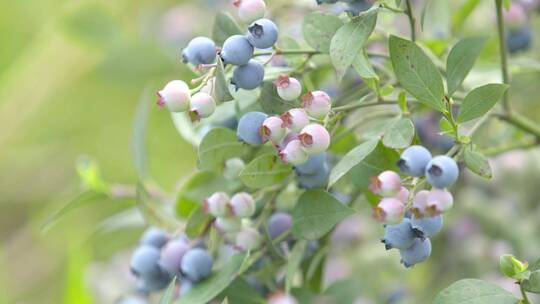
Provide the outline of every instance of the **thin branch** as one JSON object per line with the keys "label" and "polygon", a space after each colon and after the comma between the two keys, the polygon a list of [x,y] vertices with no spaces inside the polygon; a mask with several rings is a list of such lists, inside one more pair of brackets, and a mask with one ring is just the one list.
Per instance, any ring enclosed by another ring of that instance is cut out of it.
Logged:
{"label": "thin branch", "polygon": [[[510,84],[510,77],[508,67],[507,52],[505,34],[505,29],[503,15],[503,0],[495,0],[496,4],[497,23],[497,27],[499,43],[500,55],[501,67],[502,79],[505,84]],[[510,113],[511,111],[510,102],[508,94],[508,91],[505,91],[503,98],[503,108],[506,113]]]}
{"label": "thin branch", "polygon": [[406,0],[406,13],[409,19],[410,26],[411,32],[411,39],[413,42],[416,41],[416,21],[413,13],[413,9],[412,5],[411,0]]}

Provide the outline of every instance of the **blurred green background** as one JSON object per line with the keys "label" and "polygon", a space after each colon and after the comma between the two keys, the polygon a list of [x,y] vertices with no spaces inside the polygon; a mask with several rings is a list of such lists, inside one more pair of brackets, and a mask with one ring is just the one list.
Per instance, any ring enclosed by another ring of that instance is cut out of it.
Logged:
{"label": "blurred green background", "polygon": [[[123,284],[129,251],[119,256],[116,252],[134,245],[142,228],[136,215],[126,215],[127,224],[116,230],[105,219],[134,205],[133,200],[104,200],[69,213],[43,234],[41,228],[49,215],[63,206],[80,192],[81,183],[75,169],[77,160],[85,154],[98,163],[104,180],[133,185],[137,180],[130,149],[133,122],[139,101],[153,99],[152,93],[170,79],[191,79],[191,72],[179,60],[179,51],[194,35],[209,33],[217,2],[230,7],[228,1],[119,0],[115,1],[19,0],[0,3],[0,303],[109,303],[129,287],[129,279]],[[376,240],[381,232],[369,216],[369,210],[349,223],[344,236],[354,238],[354,247],[341,248],[337,256],[345,256],[350,265],[337,258],[329,263],[328,277],[337,279],[347,274],[357,276],[365,298],[375,303],[428,303],[433,294],[452,281],[466,277],[479,277],[504,282],[497,273],[497,260],[500,253],[512,253],[532,261],[540,256],[540,193],[538,189],[540,154],[536,151],[508,154],[494,160],[495,180],[489,183],[467,174],[456,198],[457,206],[450,214],[444,235],[434,241],[434,255],[429,262],[407,271],[397,264],[397,256],[386,254]],[[164,190],[173,191],[180,180],[190,174],[195,168],[195,150],[180,137],[166,111],[151,107],[149,115],[147,146],[150,174]],[[518,107],[535,119],[540,118],[539,102],[540,90],[538,72],[530,71],[514,77],[512,97]],[[470,32],[482,31],[493,34],[493,25],[484,16],[489,8],[487,3],[463,31]],[[525,58],[538,66],[539,54],[539,18],[537,14],[530,22],[536,36],[531,50],[517,58],[516,63]],[[501,128],[484,130],[496,138]],[[295,16],[279,15],[286,22],[297,20]],[[455,8],[465,1],[456,1]],[[390,302],[396,293],[397,302]]]}

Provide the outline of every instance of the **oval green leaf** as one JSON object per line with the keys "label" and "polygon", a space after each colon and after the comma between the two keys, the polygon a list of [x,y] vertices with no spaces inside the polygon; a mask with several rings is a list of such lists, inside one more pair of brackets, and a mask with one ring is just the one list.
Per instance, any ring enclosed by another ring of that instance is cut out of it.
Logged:
{"label": "oval green leaf", "polygon": [[313,240],[320,238],[330,231],[335,225],[345,218],[355,213],[354,210],[344,205],[329,193],[322,190],[308,190],[301,195],[295,208],[292,213],[293,221],[292,233],[297,237],[304,239]]}
{"label": "oval green leaf", "polygon": [[217,60],[217,65],[216,74],[214,80],[215,80],[213,90],[213,95],[217,103],[218,102],[225,102],[233,100],[234,98],[231,93],[229,88],[229,84],[226,77],[222,60],[221,60],[218,55]]}
{"label": "oval green leaf", "polygon": [[235,132],[226,128],[213,128],[203,137],[198,150],[198,165],[199,169],[204,170],[218,171],[222,170],[225,164],[225,161],[231,158],[236,157],[242,154],[244,145],[238,140]]}
{"label": "oval green leaf", "polygon": [[292,173],[292,167],[282,162],[277,155],[267,154],[256,158],[248,164],[246,166],[239,174],[240,180],[248,187],[258,189],[274,185],[280,183]]}
{"label": "oval green leaf", "polygon": [[286,101],[282,99],[278,96],[276,86],[271,82],[264,82],[262,86],[259,98],[259,102],[265,113],[272,114],[277,114],[279,115],[287,111],[292,108],[298,107],[299,103],[296,101]]}
{"label": "oval green leaf", "polygon": [[466,96],[462,103],[459,114],[457,119],[460,123],[472,120],[480,117],[489,112],[506,91],[508,89],[508,85],[504,84],[497,84],[488,84],[474,89]]}
{"label": "oval green leaf", "polygon": [[365,142],[353,149],[342,158],[332,170],[330,174],[328,187],[330,188],[333,185],[350,171],[354,167],[360,163],[376,148],[379,141],[380,140],[376,139]]}
{"label": "oval green leaf", "polygon": [[454,283],[439,293],[433,302],[435,304],[512,304],[516,304],[519,300],[511,293],[493,284],[477,279],[464,279]]}
{"label": "oval green leaf", "polygon": [[472,68],[487,39],[484,37],[469,37],[471,38],[466,38],[458,42],[451,50],[447,59],[447,85],[448,95],[451,96],[457,90]]}
{"label": "oval green leaf", "polygon": [[218,12],[215,18],[214,24],[212,30],[212,38],[218,45],[222,45],[225,40],[230,36],[238,34],[242,34],[242,30],[231,15],[225,12]]}
{"label": "oval green leaf", "polygon": [[393,68],[399,81],[406,91],[422,103],[432,108],[441,112],[445,110],[444,95],[444,88],[441,76],[438,71],[435,65],[423,51],[413,42],[392,35],[389,40],[390,55]]}
{"label": "oval green leaf", "polygon": [[488,179],[492,178],[492,171],[488,160],[485,156],[478,152],[467,149],[464,153],[464,160],[467,167],[470,170],[474,173],[484,178]]}
{"label": "oval green leaf", "polygon": [[309,45],[315,49],[324,53],[329,53],[332,38],[336,32],[344,23],[336,16],[319,12],[313,12],[305,17],[302,26],[303,34],[306,41]]}
{"label": "oval green leaf", "polygon": [[391,123],[388,127],[383,136],[383,144],[387,147],[396,149],[409,147],[412,142],[414,135],[414,125],[412,121],[408,118],[401,118]]}

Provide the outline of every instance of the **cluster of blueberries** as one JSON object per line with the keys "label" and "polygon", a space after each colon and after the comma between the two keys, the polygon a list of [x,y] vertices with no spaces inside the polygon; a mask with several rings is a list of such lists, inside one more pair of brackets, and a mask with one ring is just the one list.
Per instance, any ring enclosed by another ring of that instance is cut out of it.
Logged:
{"label": "cluster of blueberries", "polygon": [[347,6],[347,11],[354,15],[358,15],[361,12],[366,10],[370,8],[372,4],[369,0],[317,0],[317,4],[321,5],[322,4],[334,4],[340,2],[344,2]]}
{"label": "cluster of blueberries", "polygon": [[426,177],[427,182],[433,187],[430,191],[422,190],[414,194],[410,204],[410,191],[402,185],[401,177],[395,171],[385,171],[371,179],[369,190],[383,198],[374,209],[374,217],[385,224],[385,235],[382,241],[387,250],[394,248],[399,249],[401,256],[401,261],[407,268],[427,259],[431,252],[431,245],[430,238],[442,229],[443,222],[442,213],[450,209],[453,204],[453,195],[445,189],[457,181],[459,173],[459,168],[455,160],[445,155],[433,157],[427,149],[421,146],[416,145],[408,148],[402,153],[397,165],[403,173],[412,177]]}
{"label": "cluster of blueberries", "polygon": [[509,9],[503,11],[505,23],[507,25],[506,42],[507,47],[510,53],[516,53],[527,50],[530,48],[533,35],[528,18],[527,11],[535,7],[534,5],[530,5],[522,1],[523,2],[511,2]]}
{"label": "cluster of blueberries", "polygon": [[150,227],[144,232],[140,240],[140,244],[133,253],[130,265],[131,271],[137,279],[137,288],[140,293],[147,295],[152,292],[161,290],[168,286],[172,280],[176,277],[176,281],[180,286],[180,296],[186,293],[192,288],[194,284],[203,280],[211,274],[213,263],[213,259],[207,250],[200,244],[192,243],[185,235],[171,236],[165,231],[154,227]]}

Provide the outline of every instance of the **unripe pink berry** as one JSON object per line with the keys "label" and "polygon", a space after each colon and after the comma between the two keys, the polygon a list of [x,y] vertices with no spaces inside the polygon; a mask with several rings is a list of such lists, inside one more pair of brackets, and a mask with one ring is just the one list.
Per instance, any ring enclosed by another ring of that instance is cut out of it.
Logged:
{"label": "unripe pink berry", "polygon": [[527,21],[527,15],[525,9],[520,5],[516,3],[511,2],[510,6],[508,10],[503,10],[503,15],[506,23],[509,29],[514,30],[521,28],[526,25]]}
{"label": "unripe pink berry", "polygon": [[215,219],[214,225],[218,231],[228,234],[233,233],[240,231],[242,224],[241,220],[242,219],[233,217],[231,218],[220,217]]}
{"label": "unripe pink berry", "polygon": [[266,6],[264,0],[234,0],[234,4],[238,9],[238,15],[241,20],[247,23],[254,21],[261,18],[265,16],[266,10]]}
{"label": "unripe pink berry", "polygon": [[312,91],[314,92],[309,92],[302,96],[302,106],[307,112],[310,116],[319,119],[323,119],[329,112],[331,108],[331,98],[326,92],[322,91]]}
{"label": "unripe pink berry", "polygon": [[256,229],[250,228],[244,228],[240,230],[236,236],[235,243],[236,248],[242,251],[247,251],[257,249],[261,245],[262,241],[261,235]]}
{"label": "unripe pink berry", "polygon": [[399,200],[395,198],[384,198],[379,202],[378,206],[373,209],[374,214],[374,218],[381,222],[392,224],[396,224],[400,222],[403,217],[405,210],[405,205]]}
{"label": "unripe pink berry", "polygon": [[426,215],[427,203],[429,192],[430,191],[425,190],[421,190],[415,194],[411,208],[411,210],[413,213],[417,218],[421,218]]}
{"label": "unripe pink berry", "polygon": [[432,216],[440,214],[450,209],[453,205],[453,196],[449,191],[440,189],[433,188],[427,195],[427,199],[426,212]]}
{"label": "unripe pink berry", "polygon": [[230,201],[229,197],[226,193],[222,192],[216,192],[206,199],[204,200],[203,207],[206,212],[216,217],[222,217],[229,216],[231,212],[229,203]]}
{"label": "unripe pink berry", "polygon": [[295,108],[288,111],[281,115],[281,119],[283,120],[285,127],[295,132],[300,132],[303,128],[309,124],[309,118],[306,112],[302,109]]}
{"label": "unripe pink berry", "polygon": [[303,148],[306,153],[310,154],[316,154],[321,153],[327,150],[330,145],[330,135],[326,129],[322,125],[316,124],[310,124],[304,127],[298,136]]}
{"label": "unripe pink berry", "polygon": [[284,149],[281,150],[279,154],[283,162],[292,164],[293,165],[298,165],[302,164],[306,162],[308,158],[308,154],[304,150],[300,140],[296,139],[291,141],[286,145]]}
{"label": "unripe pink berry", "polygon": [[391,197],[397,195],[401,188],[401,178],[396,172],[388,170],[381,173],[378,176],[370,178],[370,183],[369,187],[370,191],[376,194],[380,195],[384,197]]}
{"label": "unripe pink berry", "polygon": [[282,99],[288,101],[292,101],[298,98],[302,91],[302,87],[300,83],[297,79],[290,77],[286,75],[280,75],[274,83],[276,86],[278,94]]}
{"label": "unripe pink berry", "polygon": [[283,150],[287,145],[289,143],[293,140],[297,140],[298,138],[298,133],[292,132],[288,132],[279,144],[275,145],[278,150]]}
{"label": "unripe pink berry", "polygon": [[252,216],[255,212],[255,202],[252,196],[245,192],[241,192],[234,195],[231,199],[230,203],[233,215],[242,218],[248,218]]}
{"label": "unripe pink berry", "polygon": [[286,133],[286,129],[284,125],[283,121],[280,117],[274,116],[270,117],[266,118],[259,130],[263,143],[268,142],[266,141],[270,140],[275,143],[279,143],[282,140]]}
{"label": "unripe pink berry", "polygon": [[192,122],[198,121],[202,118],[206,118],[212,115],[216,108],[216,104],[213,98],[208,93],[199,92],[192,96],[191,100],[191,104],[189,114]]}
{"label": "unripe pink berry", "polygon": [[407,204],[409,197],[409,190],[405,187],[401,187],[399,192],[396,194],[395,198],[396,198],[402,202],[403,204]]}
{"label": "unripe pink berry", "polygon": [[182,112],[188,110],[190,103],[191,98],[190,94],[190,90],[187,84],[180,80],[173,80],[166,85],[162,90],[157,93],[158,97],[157,105],[161,107],[165,106],[172,112]]}

